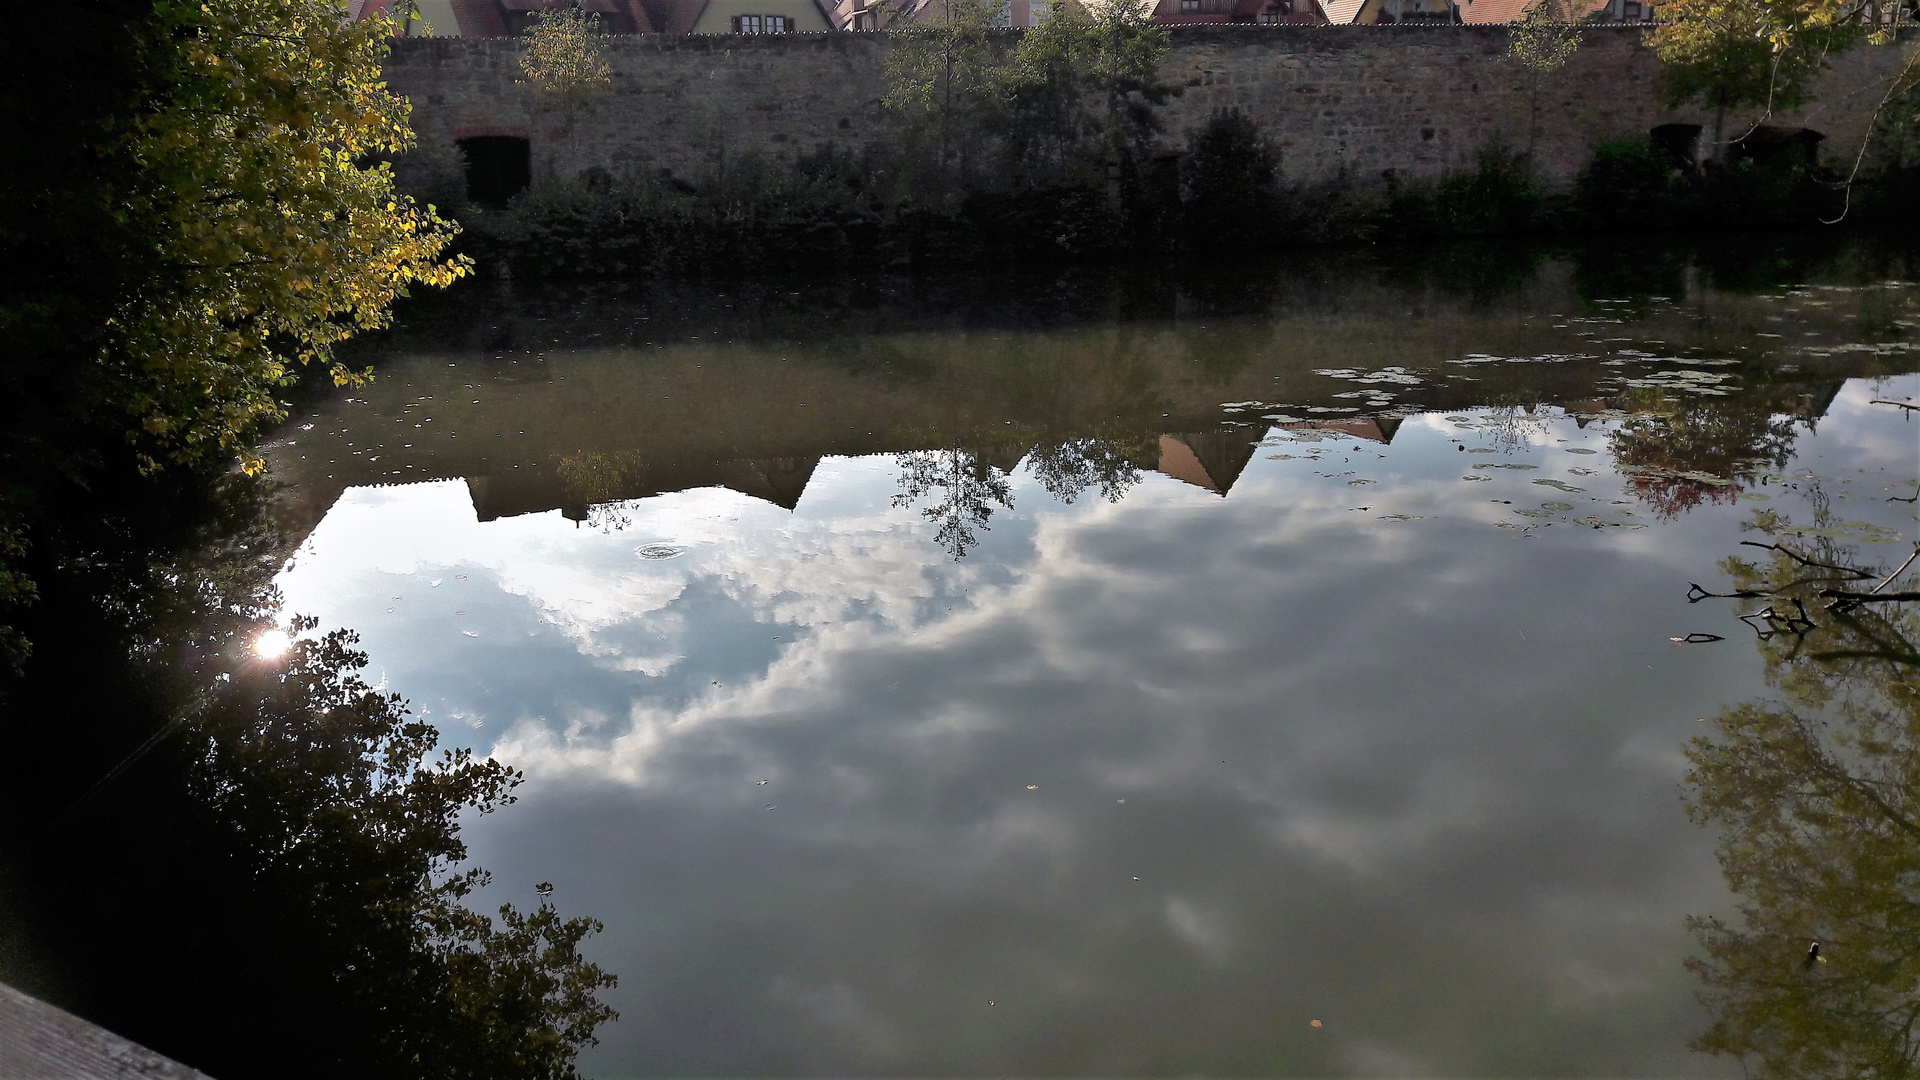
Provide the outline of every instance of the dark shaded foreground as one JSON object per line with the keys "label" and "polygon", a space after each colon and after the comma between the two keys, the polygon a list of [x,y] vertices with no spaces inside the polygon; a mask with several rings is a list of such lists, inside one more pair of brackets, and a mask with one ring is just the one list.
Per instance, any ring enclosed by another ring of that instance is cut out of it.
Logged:
{"label": "dark shaded foreground", "polygon": [[41,598],[19,621],[35,649],[7,692],[1,737],[9,760],[38,763],[6,790],[0,892],[7,914],[0,976],[87,1018],[218,1076],[572,1076],[572,1056],[610,1014],[593,995],[613,980],[579,956],[578,944],[598,929],[591,919],[563,919],[543,894],[532,911],[503,908],[495,923],[459,903],[487,875],[465,864],[457,816],[505,806],[519,777],[506,766],[461,752],[430,759],[438,733],[357,676],[365,661],[344,630],[301,641],[277,657],[255,652],[255,636],[272,623],[272,579],[285,551],[267,516],[267,484],[237,476],[182,487],[174,504],[62,534],[62,564],[40,568]]}
{"label": "dark shaded foreground", "polygon": [[64,1080],[117,1080],[132,1071],[155,1080],[209,1080],[204,1073],[170,1060],[86,1021],[0,984],[0,1076],[25,1080],[60,1078]]}

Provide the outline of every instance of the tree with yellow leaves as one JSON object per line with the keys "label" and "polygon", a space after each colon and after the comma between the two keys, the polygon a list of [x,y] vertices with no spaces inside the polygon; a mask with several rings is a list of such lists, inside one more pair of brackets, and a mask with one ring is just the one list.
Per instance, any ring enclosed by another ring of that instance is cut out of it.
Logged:
{"label": "tree with yellow leaves", "polygon": [[1569,12],[1566,0],[1547,0],[1532,7],[1521,20],[1510,27],[1510,37],[1505,59],[1520,66],[1527,73],[1529,92],[1528,156],[1533,154],[1537,140],[1540,96],[1577,52],[1582,44],[1581,31]]}
{"label": "tree with yellow leaves", "polygon": [[[611,70],[603,49],[596,39],[599,29],[598,16],[573,8],[538,13],[526,37],[519,61],[523,83],[532,90],[537,106],[560,111],[566,136],[571,146],[578,110],[612,85]],[[548,171],[553,172],[556,163],[549,156]]]}
{"label": "tree with yellow leaves", "polygon": [[[1662,22],[1647,37],[1664,62],[1665,94],[1674,103],[1698,100],[1723,115],[1734,109],[1757,107],[1763,120],[1777,111],[1794,109],[1810,101],[1814,79],[1827,68],[1829,57],[1866,41],[1888,46],[1895,36],[1881,25],[1882,6],[1879,0],[1671,0],[1661,6]],[[1920,118],[1912,106],[1912,93],[1920,77],[1920,50],[1912,50],[1879,95],[1863,95],[1856,100],[1881,120],[1890,108],[1908,114],[1893,118],[1906,123]],[[1722,133],[1720,139],[1738,138],[1742,132]]]}
{"label": "tree with yellow leaves", "polygon": [[126,147],[139,179],[117,209],[147,239],[150,271],[113,311],[101,360],[122,392],[120,404],[132,417],[143,468],[240,456],[250,470],[261,462],[248,448],[248,436],[285,414],[278,395],[300,365],[324,364],[340,386],[365,378],[337,360],[334,348],[354,333],[388,325],[392,303],[416,284],[445,286],[467,271],[466,260],[441,258],[457,227],[395,191],[389,167],[379,158],[409,149],[408,103],[385,88],[379,67],[393,26],[385,20],[345,21],[337,4],[316,0],[161,0],[156,9],[174,26],[173,48],[158,61],[165,98],[129,125]]}

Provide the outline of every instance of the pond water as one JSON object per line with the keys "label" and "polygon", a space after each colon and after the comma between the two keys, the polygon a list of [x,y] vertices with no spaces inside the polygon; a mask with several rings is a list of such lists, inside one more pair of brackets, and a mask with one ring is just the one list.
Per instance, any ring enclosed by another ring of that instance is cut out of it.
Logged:
{"label": "pond water", "polygon": [[1684,920],[1733,910],[1711,831],[1687,820],[1683,747],[1720,710],[1770,693],[1766,656],[1730,601],[1689,602],[1689,582],[1719,592],[1744,540],[1817,540],[1889,572],[1914,544],[1920,430],[1899,405],[1920,395],[1920,290],[1897,269],[1842,262],[1766,288],[1730,287],[1682,258],[1600,272],[1572,258],[1538,260],[1496,281],[1448,263],[1409,274],[1371,262],[1241,270],[1228,285],[1081,277],[755,289],[500,288],[419,311],[367,353],[372,382],[307,405],[267,445],[299,543],[278,581],[287,611],[360,631],[372,668],[453,746],[473,746],[526,772],[518,804],[466,824],[473,859],[496,875],[479,902],[528,902],[549,881],[559,907],[606,923],[586,952],[621,980],[588,1075],[1699,1075],[1736,1068],[1688,1049],[1711,1019],[1682,960],[1699,950]]}

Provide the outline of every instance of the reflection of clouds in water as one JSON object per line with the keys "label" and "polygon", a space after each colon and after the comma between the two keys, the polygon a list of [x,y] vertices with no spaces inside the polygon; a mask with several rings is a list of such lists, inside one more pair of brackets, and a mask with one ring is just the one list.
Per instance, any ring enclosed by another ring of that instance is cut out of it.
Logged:
{"label": "reflection of clouds in water", "polygon": [[[1663,647],[1692,614],[1674,586],[1723,556],[1743,512],[1725,507],[1634,534],[1556,526],[1529,543],[1490,527],[1552,470],[1604,466],[1604,431],[1552,417],[1528,459],[1545,469],[1467,485],[1453,425],[1416,417],[1381,459],[1375,444],[1320,443],[1323,462],[1254,460],[1226,498],[1151,473],[1120,502],[1053,503],[1016,472],[1016,509],[995,516],[994,540],[960,564],[942,559],[912,510],[888,507],[896,476],[889,461],[824,460],[795,514],[716,490],[638,501],[633,528],[611,537],[542,517],[475,524],[463,496],[406,511],[403,488],[343,500],[288,583],[290,607],[365,626],[375,659],[414,697],[487,716],[497,752],[530,775],[523,804],[470,830],[477,858],[509,880],[554,879],[610,925],[595,954],[624,977],[615,1002],[626,1015],[589,1066],[598,1073],[785,1072],[1356,1072],[1697,1072],[1682,1048],[1693,1026],[1679,915],[1722,902],[1703,840],[1684,825],[1675,803],[1677,723],[1747,692],[1755,667],[1746,651]],[[475,567],[474,584],[497,592],[485,630],[542,651],[463,670],[446,636],[388,634],[348,605],[368,567]],[[1352,469],[1377,482],[1362,492],[1316,473]],[[687,548],[674,560],[639,558],[651,542]]]}

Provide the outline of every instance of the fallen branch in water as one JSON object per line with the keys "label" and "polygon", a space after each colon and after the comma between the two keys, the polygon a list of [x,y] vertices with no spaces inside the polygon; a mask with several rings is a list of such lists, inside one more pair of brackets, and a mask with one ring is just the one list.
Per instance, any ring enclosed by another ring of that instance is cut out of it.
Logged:
{"label": "fallen branch in water", "polygon": [[1688,603],[1695,603],[1708,598],[1762,598],[1774,595],[1772,592],[1743,589],[1727,593],[1717,593],[1706,590],[1696,583],[1689,582]]}
{"label": "fallen branch in water", "polygon": [[1882,399],[1873,399],[1869,403],[1876,404],[1892,405],[1910,411],[1920,411],[1920,405],[1913,404]]}
{"label": "fallen branch in water", "polygon": [[1878,593],[1894,580],[1901,576],[1914,562],[1916,558],[1920,558],[1920,546],[1916,546],[1915,550],[1900,567],[1895,570],[1870,592]]}
{"label": "fallen branch in water", "polygon": [[1856,567],[1844,566],[1820,562],[1806,557],[1778,543],[1765,544],[1754,541],[1741,541],[1741,546],[1751,546],[1780,552],[1802,565],[1833,570],[1851,575],[1860,579],[1871,579],[1872,572]]}
{"label": "fallen branch in water", "polygon": [[[1737,617],[1741,621],[1747,623],[1763,641],[1771,638],[1775,633],[1786,632],[1802,635],[1818,626],[1807,615],[1802,603],[1797,597],[1793,601],[1797,614],[1782,614],[1770,606],[1758,612]],[[1764,630],[1756,623],[1756,619],[1765,621],[1768,627]]]}
{"label": "fallen branch in water", "polygon": [[1858,593],[1835,589],[1821,590],[1819,595],[1833,600],[1827,609],[1844,612],[1862,604],[1878,602],[1905,602],[1920,601],[1920,592],[1913,591],[1884,593]]}

